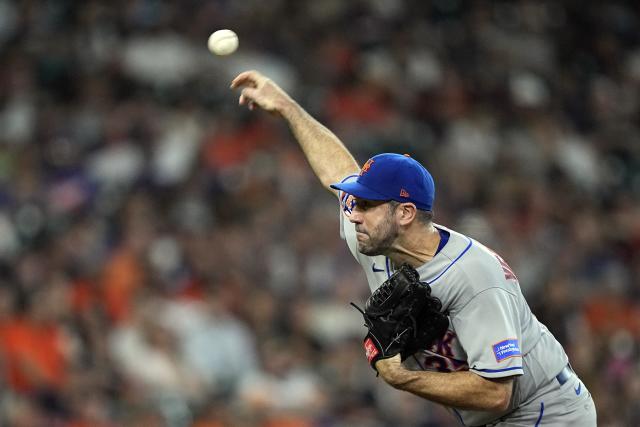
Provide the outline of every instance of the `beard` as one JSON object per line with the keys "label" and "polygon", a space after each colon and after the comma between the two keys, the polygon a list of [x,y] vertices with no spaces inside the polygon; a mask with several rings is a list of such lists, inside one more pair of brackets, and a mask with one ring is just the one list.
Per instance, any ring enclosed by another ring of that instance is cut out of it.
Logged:
{"label": "beard", "polygon": [[360,230],[356,226],[356,230],[366,235],[368,237],[365,241],[358,240],[358,251],[363,254],[369,256],[385,255],[398,235],[398,225],[390,219],[380,223],[379,225],[369,232],[367,232]]}

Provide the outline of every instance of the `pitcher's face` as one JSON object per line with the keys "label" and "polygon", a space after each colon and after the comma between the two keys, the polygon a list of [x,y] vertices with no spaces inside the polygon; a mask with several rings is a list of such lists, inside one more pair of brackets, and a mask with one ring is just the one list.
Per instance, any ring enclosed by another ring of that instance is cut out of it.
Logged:
{"label": "pitcher's face", "polygon": [[350,221],[355,224],[355,228],[357,235],[358,251],[363,254],[368,256],[372,256],[384,254],[391,246],[398,236],[398,224],[396,223],[394,213],[397,206],[389,203],[389,201],[377,201],[355,198],[355,205],[349,217]]}

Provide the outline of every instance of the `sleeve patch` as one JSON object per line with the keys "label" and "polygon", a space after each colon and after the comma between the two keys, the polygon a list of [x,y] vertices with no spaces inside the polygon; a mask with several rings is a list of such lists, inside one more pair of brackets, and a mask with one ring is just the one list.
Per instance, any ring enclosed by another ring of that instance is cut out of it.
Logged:
{"label": "sleeve patch", "polygon": [[521,357],[521,349],[520,351],[518,340],[514,338],[515,339],[508,339],[497,343],[493,345],[493,351],[496,361],[500,362],[506,359],[514,357]]}

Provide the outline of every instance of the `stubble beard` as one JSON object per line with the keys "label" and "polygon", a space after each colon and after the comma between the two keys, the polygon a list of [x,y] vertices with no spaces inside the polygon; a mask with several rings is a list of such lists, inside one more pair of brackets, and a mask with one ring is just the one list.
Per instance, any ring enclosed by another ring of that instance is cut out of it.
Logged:
{"label": "stubble beard", "polygon": [[374,229],[370,232],[366,233],[369,238],[366,242],[358,242],[358,251],[367,256],[374,256],[386,254],[398,235],[398,227],[396,223],[390,220],[382,222]]}

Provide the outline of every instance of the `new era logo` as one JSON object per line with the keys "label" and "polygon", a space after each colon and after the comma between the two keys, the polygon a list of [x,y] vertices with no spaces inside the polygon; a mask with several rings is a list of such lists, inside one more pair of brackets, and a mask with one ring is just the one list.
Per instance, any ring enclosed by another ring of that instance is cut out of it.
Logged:
{"label": "new era logo", "polygon": [[404,197],[406,198],[410,197],[410,195],[405,189],[401,189],[400,192],[400,197]]}
{"label": "new era logo", "polygon": [[371,338],[367,338],[364,342],[364,347],[366,356],[369,362],[379,353],[378,349],[375,346]]}

